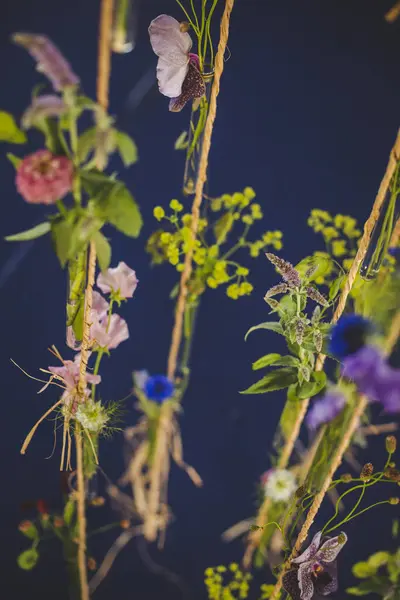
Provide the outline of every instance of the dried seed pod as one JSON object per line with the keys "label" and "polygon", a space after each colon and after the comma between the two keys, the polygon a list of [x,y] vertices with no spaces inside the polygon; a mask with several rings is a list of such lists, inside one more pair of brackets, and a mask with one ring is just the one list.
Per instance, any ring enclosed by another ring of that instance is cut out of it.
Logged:
{"label": "dried seed pod", "polygon": [[396,451],[397,443],[396,437],[392,435],[388,436],[387,436],[385,441],[386,443],[386,449],[389,454],[393,454]]}
{"label": "dried seed pod", "polygon": [[372,463],[366,463],[363,467],[361,472],[360,475],[361,480],[362,480],[366,482],[370,481],[371,478],[374,470]]}

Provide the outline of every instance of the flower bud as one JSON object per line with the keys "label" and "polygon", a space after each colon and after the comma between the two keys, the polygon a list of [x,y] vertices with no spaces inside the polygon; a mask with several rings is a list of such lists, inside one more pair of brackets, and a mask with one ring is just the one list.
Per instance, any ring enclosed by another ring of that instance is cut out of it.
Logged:
{"label": "flower bud", "polygon": [[100,496],[96,496],[98,497],[93,498],[90,503],[92,507],[100,507],[104,505],[105,503],[105,498]]}
{"label": "flower bud", "polygon": [[396,482],[400,482],[400,473],[397,469],[390,467],[388,467],[385,471],[384,473],[385,477],[391,480]]}
{"label": "flower bud", "polygon": [[87,566],[89,571],[95,571],[97,567],[97,565],[96,561],[93,557],[89,557],[87,561]]}
{"label": "flower bud", "polygon": [[56,516],[55,518],[54,516],[54,526],[55,528],[59,528],[63,527],[65,523],[64,524],[64,519],[61,517]]}
{"label": "flower bud", "polygon": [[350,473],[346,473],[342,475],[340,479],[342,483],[348,483],[352,481],[352,475]]}
{"label": "flower bud", "polygon": [[301,485],[296,491],[295,493],[295,497],[298,498],[302,498],[306,495],[307,491],[307,487],[305,485]]}
{"label": "flower bud", "polygon": [[374,470],[372,463],[366,463],[363,467],[361,472],[360,475],[360,479],[365,482],[371,481],[370,480]]}
{"label": "flower bud", "polygon": [[30,530],[33,526],[33,525],[32,521],[26,520],[24,520],[19,524],[18,529],[23,533],[25,533]]}
{"label": "flower bud", "polygon": [[128,529],[130,526],[130,521],[126,519],[120,521],[120,525],[122,529]]}
{"label": "flower bud", "polygon": [[386,449],[389,454],[393,454],[396,450],[397,442],[396,437],[392,435],[386,437]]}
{"label": "flower bud", "polygon": [[389,503],[392,505],[398,505],[400,501],[400,498],[396,497],[393,497],[389,498]]}
{"label": "flower bud", "polygon": [[343,532],[339,534],[338,539],[338,543],[341,545],[345,544],[347,540],[347,537]]}

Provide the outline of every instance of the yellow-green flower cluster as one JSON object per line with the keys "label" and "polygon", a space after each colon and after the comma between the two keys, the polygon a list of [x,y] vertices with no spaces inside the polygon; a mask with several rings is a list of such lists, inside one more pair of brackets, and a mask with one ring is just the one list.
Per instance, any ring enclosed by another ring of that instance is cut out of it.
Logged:
{"label": "yellow-green flower cluster", "polygon": [[347,255],[354,256],[356,252],[356,243],[361,235],[361,231],[357,227],[357,221],[353,217],[339,214],[333,217],[326,211],[317,209],[313,209],[308,220],[308,225],[317,233],[321,233],[327,246],[331,255],[337,258],[341,258]]}
{"label": "yellow-green flower cluster", "polygon": [[[251,574],[242,572],[237,563],[231,563],[228,568],[224,566],[210,567],[205,570],[205,584],[207,589],[209,600],[228,600],[247,599],[249,591],[249,582],[252,578]],[[224,578],[228,575],[232,578],[230,582],[224,582]]]}
{"label": "yellow-green flower cluster", "polygon": [[[226,284],[226,295],[233,299],[252,293],[253,287],[247,279],[250,270],[231,259],[232,255],[241,248],[249,247],[252,258],[258,256],[261,250],[268,246],[280,251],[282,247],[282,234],[279,230],[266,232],[259,241],[249,242],[246,237],[252,224],[263,217],[261,206],[253,202],[256,193],[249,186],[242,191],[231,194],[225,194],[220,197],[208,200],[212,213],[221,213],[212,224],[205,218],[199,218],[197,240],[192,239],[191,228],[192,216],[188,213],[183,213],[183,205],[176,200],[172,200],[169,206],[173,213],[168,215],[161,206],[155,207],[153,213],[157,221],[168,221],[168,230],[160,229],[153,233],[148,240],[146,249],[151,254],[153,265],[168,262],[179,272],[183,271],[185,256],[189,250],[193,250],[193,261],[195,265],[189,284],[190,294],[195,297],[203,293],[207,287],[214,289]],[[242,224],[243,232],[236,243],[230,248],[222,250],[232,229],[237,222]]]}

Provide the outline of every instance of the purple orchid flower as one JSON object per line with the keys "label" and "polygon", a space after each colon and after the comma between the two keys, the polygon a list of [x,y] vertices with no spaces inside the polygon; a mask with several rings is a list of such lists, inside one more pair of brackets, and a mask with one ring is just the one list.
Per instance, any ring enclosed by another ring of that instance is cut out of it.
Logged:
{"label": "purple orchid flower", "polygon": [[192,46],[191,38],[178,21],[169,15],[160,15],[150,23],[149,30],[150,42],[154,52],[158,56],[157,75],[159,90],[162,94],[170,98],[169,110],[173,112],[179,112],[189,101],[201,98],[205,93],[205,83],[199,68],[199,57],[189,52]]}
{"label": "purple orchid flower", "polygon": [[326,537],[322,539],[322,532],[318,532],[314,537],[309,547],[298,557],[292,560],[293,567],[283,576],[283,587],[293,600],[310,600],[333,593],[338,589],[337,567],[336,562],[337,557],[347,540],[346,534],[342,532],[340,535],[333,538]]}
{"label": "purple orchid flower", "polygon": [[315,401],[307,416],[306,420],[308,427],[312,430],[317,429],[321,424],[330,422],[341,413],[346,403],[346,396],[338,389],[333,388],[324,395],[322,399]]}
{"label": "purple orchid flower", "polygon": [[366,345],[356,352],[350,355],[343,360],[342,369],[342,375],[354,381],[360,392],[366,395],[371,402],[380,402],[383,406],[386,413],[396,413],[400,412],[400,370],[394,368],[387,364],[386,360],[381,350],[375,346]]}

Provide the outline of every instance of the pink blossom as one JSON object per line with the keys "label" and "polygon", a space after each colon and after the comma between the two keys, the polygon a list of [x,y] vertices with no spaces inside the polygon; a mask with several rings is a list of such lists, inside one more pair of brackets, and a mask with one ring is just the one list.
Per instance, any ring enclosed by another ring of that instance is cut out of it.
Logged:
{"label": "pink blossom", "polygon": [[105,317],[93,322],[90,334],[92,339],[95,340],[98,346],[109,350],[114,349],[122,342],[129,338],[129,330],[126,321],[117,314],[112,314],[109,320]]}
{"label": "pink blossom", "polygon": [[113,293],[118,294],[119,298],[123,299],[132,297],[138,283],[135,271],[129,268],[124,262],[120,262],[116,268],[110,268],[104,273],[99,273],[97,280],[97,285],[103,293]]}
{"label": "pink blossom", "polygon": [[71,190],[73,182],[73,163],[66,157],[53,155],[49,150],[40,150],[27,156],[22,160],[17,169],[16,180],[16,186],[18,191],[28,203],[37,204],[54,204],[58,200],[62,198]]}
{"label": "pink blossom", "polygon": [[109,308],[109,304],[98,291],[93,291],[92,300],[92,310],[96,313],[95,317],[98,321],[105,317],[108,313]]}
{"label": "pink blossom", "polygon": [[[78,389],[80,366],[80,361],[81,355],[77,354],[74,359],[74,361],[68,360],[63,361],[63,366],[59,367],[53,367],[49,366],[48,370],[55,375],[61,377],[66,388],[62,396],[65,406],[74,410],[76,410],[76,404],[78,400]],[[98,385],[101,381],[101,376],[92,374],[87,372],[85,376],[86,384],[93,384]],[[85,393],[85,400],[91,395],[89,390],[86,386]]]}

